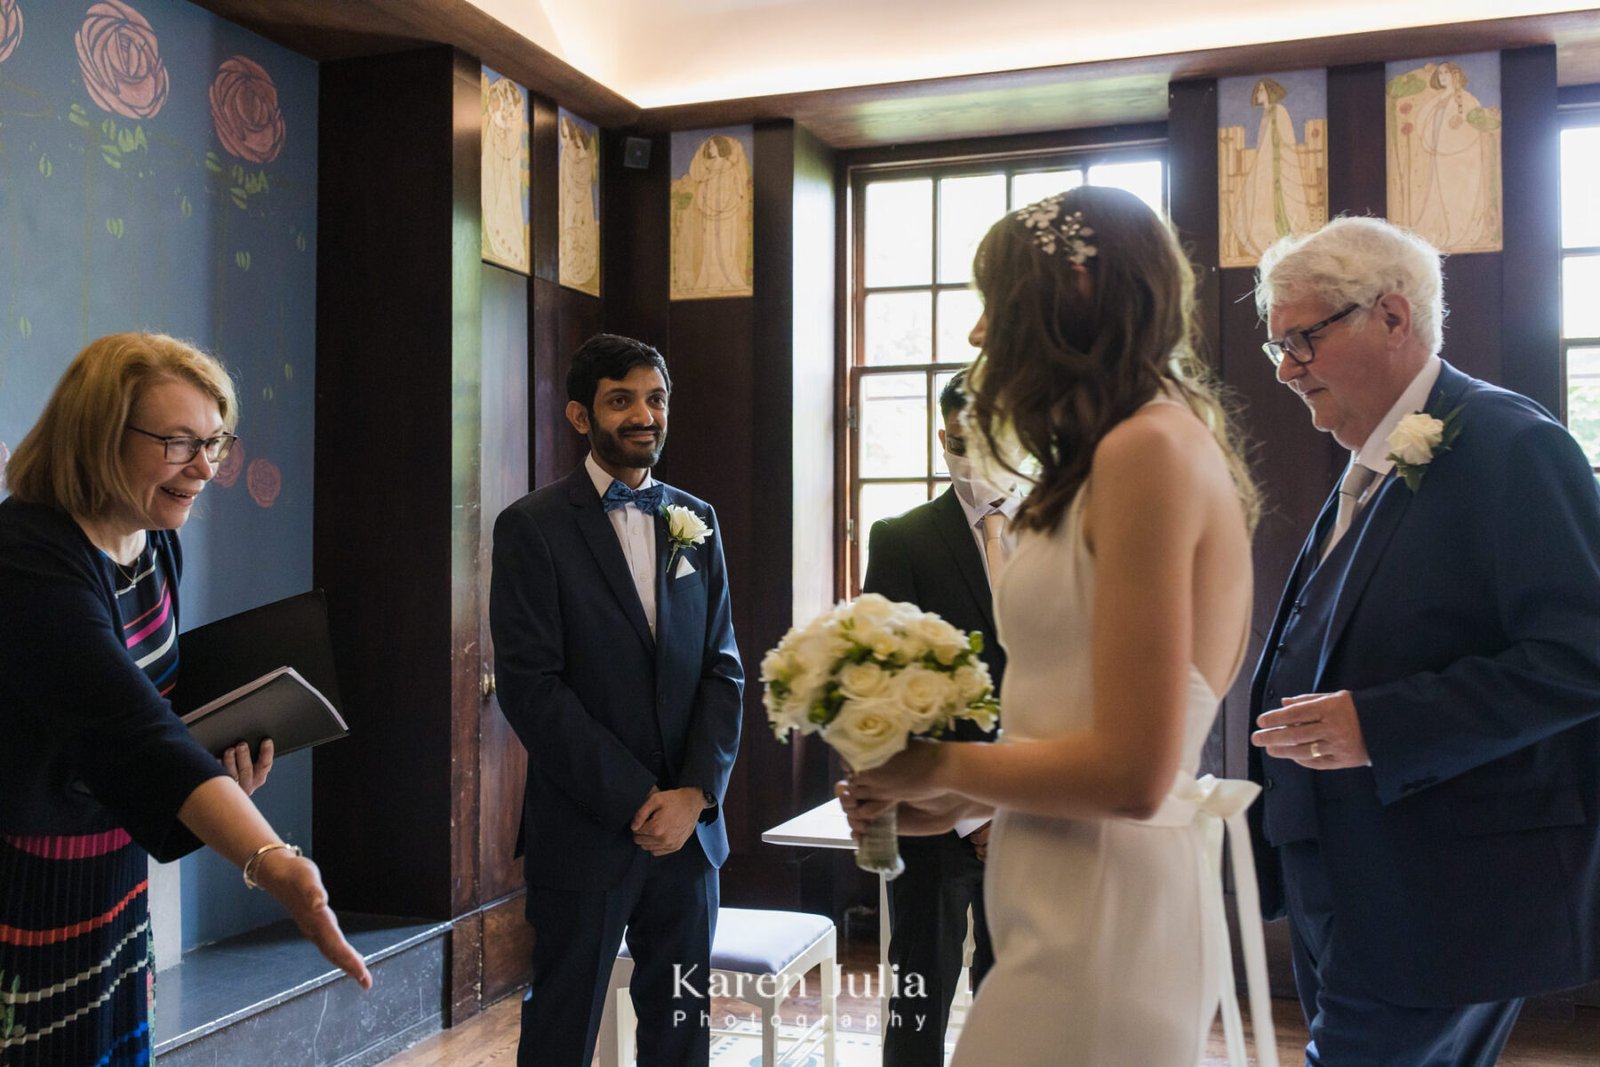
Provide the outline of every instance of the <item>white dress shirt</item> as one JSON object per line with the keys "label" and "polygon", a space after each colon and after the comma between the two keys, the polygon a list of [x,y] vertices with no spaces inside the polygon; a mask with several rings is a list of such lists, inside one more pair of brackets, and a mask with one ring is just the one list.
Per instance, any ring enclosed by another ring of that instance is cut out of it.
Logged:
{"label": "white dress shirt", "polygon": [[[652,636],[656,627],[656,575],[657,563],[655,514],[648,514],[636,507],[630,505],[607,512],[607,516],[618,538]],[[586,458],[585,465],[598,494],[603,497],[615,479],[601,468],[591,452]],[[648,471],[637,489],[642,490],[654,484]]]}
{"label": "white dress shirt", "polygon": [[1015,495],[998,498],[998,501],[971,506],[958,492],[957,498],[964,512],[969,530],[974,538],[986,576],[992,588],[993,576],[989,574],[989,568],[982,525],[984,517],[994,511],[999,511],[1008,521],[1002,536],[1002,540],[1008,555],[1014,552],[1016,545],[1016,535],[1010,524],[1014,519],[1022,499]]}

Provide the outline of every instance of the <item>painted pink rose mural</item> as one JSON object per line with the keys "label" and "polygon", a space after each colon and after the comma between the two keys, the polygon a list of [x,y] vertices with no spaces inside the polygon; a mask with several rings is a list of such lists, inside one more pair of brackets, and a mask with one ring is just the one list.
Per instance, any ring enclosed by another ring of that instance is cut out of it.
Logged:
{"label": "painted pink rose mural", "polygon": [[23,13],[16,0],[0,0],[0,62],[4,62],[14,50],[21,39],[23,30]]}
{"label": "painted pink rose mural", "polygon": [[256,62],[242,55],[235,55],[221,64],[210,90],[210,104],[215,131],[224,148],[234,156],[252,163],[266,163],[276,159],[285,142],[286,127],[278,102],[277,89],[269,74]]}
{"label": "painted pink rose mural", "polygon": [[160,111],[168,99],[169,80],[154,31],[145,17],[121,0],[102,0],[90,7],[75,40],[84,85],[94,103],[104,110],[132,119],[149,119]]}
{"label": "painted pink rose mural", "polygon": [[282,479],[279,468],[272,461],[265,459],[256,459],[248,465],[246,476],[247,486],[251,497],[258,506],[265,508],[271,507],[281,491]]}

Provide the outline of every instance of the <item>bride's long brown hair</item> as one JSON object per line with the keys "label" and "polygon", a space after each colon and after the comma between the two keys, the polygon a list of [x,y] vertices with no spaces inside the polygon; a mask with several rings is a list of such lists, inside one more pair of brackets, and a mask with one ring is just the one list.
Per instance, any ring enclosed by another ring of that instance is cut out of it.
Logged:
{"label": "bride's long brown hair", "polygon": [[[1046,251],[1018,211],[995,222],[978,247],[973,274],[985,307],[986,331],[981,354],[969,381],[972,412],[994,458],[1035,483],[1015,519],[1022,528],[1053,531],[1088,476],[1095,448],[1107,432],[1164,389],[1183,400],[1210,429],[1226,458],[1251,530],[1259,517],[1259,497],[1218,384],[1196,353],[1194,274],[1170,227],[1136,196],[1110,187],[1081,187],[1064,194],[1055,218],[1057,222],[1080,211],[1087,231],[1080,240],[1094,249],[1075,264],[1072,243],[1058,240],[1053,252]],[[1011,457],[1011,439],[1039,468],[1023,473]]]}

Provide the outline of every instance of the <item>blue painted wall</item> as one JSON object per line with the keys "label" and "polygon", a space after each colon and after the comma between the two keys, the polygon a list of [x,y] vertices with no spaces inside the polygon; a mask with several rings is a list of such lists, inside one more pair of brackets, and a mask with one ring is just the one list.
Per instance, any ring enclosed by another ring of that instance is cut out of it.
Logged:
{"label": "blue painted wall", "polygon": [[[307,589],[311,578],[317,95],[317,65],[180,0],[0,0],[0,460],[32,425],[65,365],[88,341],[115,330],[148,329],[184,337],[219,356],[233,373],[241,400],[243,450],[208,489],[182,534],[186,553],[182,624],[187,628]],[[235,870],[209,853],[184,860],[184,943],[187,948],[269,921],[280,914],[263,895],[245,891]],[[257,801],[287,840],[310,844],[310,758],[303,754],[281,761]]]}

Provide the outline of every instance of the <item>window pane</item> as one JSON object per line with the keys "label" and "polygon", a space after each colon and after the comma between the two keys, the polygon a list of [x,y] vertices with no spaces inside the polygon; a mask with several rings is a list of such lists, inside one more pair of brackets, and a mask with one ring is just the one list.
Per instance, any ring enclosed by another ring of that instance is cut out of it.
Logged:
{"label": "window pane", "polygon": [[933,187],[931,179],[871,183],[866,187],[865,264],[865,283],[868,287],[930,283],[933,237],[931,228]]}
{"label": "window pane", "polygon": [[858,527],[860,542],[861,576],[865,575],[868,562],[871,526],[876,521],[898,515],[928,499],[927,484],[921,481],[907,484],[862,484],[860,491],[860,506],[858,514]]}
{"label": "window pane", "polygon": [[1600,348],[1574,348],[1567,351],[1568,390],[1567,405],[1568,427],[1588,456],[1591,465],[1600,465]]}
{"label": "window pane", "polygon": [[979,241],[991,225],[1003,215],[1006,209],[1005,175],[999,173],[947,179],[940,181],[939,278],[940,282],[960,282],[970,279],[973,256]]}
{"label": "window pane", "polygon": [[932,295],[926,292],[870,294],[866,297],[864,316],[864,363],[871,364],[927,363],[932,359]]}
{"label": "window pane", "polygon": [[860,442],[860,476],[865,477],[925,477],[928,470],[927,443],[928,437],[928,378],[924,373],[863,375],[861,381]]}
{"label": "window pane", "polygon": [[982,312],[982,303],[977,293],[970,289],[942,291],[938,296],[938,318],[937,359],[946,362],[969,363],[977,357],[978,350],[972,347],[967,339]]}
{"label": "window pane", "polygon": [[1600,303],[1595,297],[1600,291],[1600,255],[1586,256],[1568,256],[1563,259],[1562,272],[1563,336],[1571,338],[1600,337]]}
{"label": "window pane", "polygon": [[[934,473],[948,478],[949,471],[944,459],[943,451],[938,439],[938,429],[945,428],[942,416],[942,411],[938,410],[933,428],[932,452],[934,459]],[[936,410],[938,407],[938,399],[947,383],[954,377],[954,372],[936,374],[935,381],[935,392]]]}
{"label": "window pane", "polygon": [[1158,159],[1141,161],[1099,164],[1089,167],[1088,184],[1121,188],[1138,196],[1159,214],[1165,216],[1163,164]]}
{"label": "window pane", "polygon": [[1038,171],[1015,174],[1012,178],[1012,196],[1011,205],[1013,209],[1022,207],[1058,193],[1075,188],[1083,184],[1083,173],[1081,169],[1073,169]]}
{"label": "window pane", "polygon": [[1595,181],[1600,172],[1600,126],[1564,129],[1561,135],[1562,242],[1566,247],[1585,247],[1600,246],[1600,190]]}

